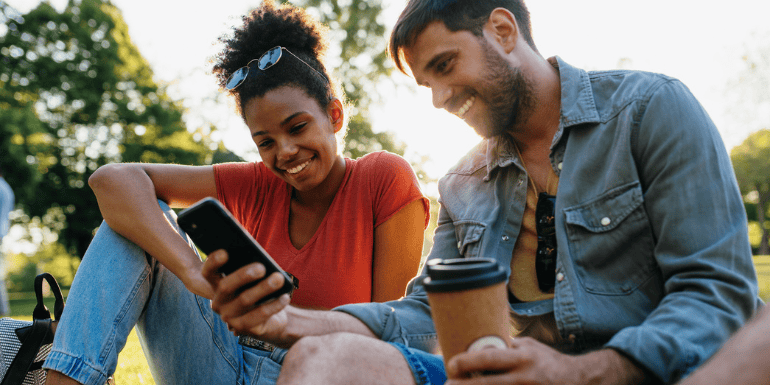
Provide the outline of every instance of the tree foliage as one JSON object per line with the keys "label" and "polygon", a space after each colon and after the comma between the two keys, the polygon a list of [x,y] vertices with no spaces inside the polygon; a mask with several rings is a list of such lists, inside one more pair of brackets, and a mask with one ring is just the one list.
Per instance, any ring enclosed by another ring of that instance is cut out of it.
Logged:
{"label": "tree foliage", "polygon": [[770,46],[767,39],[770,35],[761,37],[757,35],[747,47],[742,59],[744,66],[737,74],[734,80],[730,82],[727,96],[729,111],[735,121],[744,126],[762,129],[753,133],[741,144],[731,151],[731,158],[742,194],[754,193],[758,199],[754,205],[756,214],[747,211],[750,218],[754,217],[759,224],[762,234],[758,253],[765,255],[770,254],[767,214],[770,203],[770,129],[770,92]]}
{"label": "tree foliage", "polygon": [[[20,219],[25,225],[35,220],[56,234],[68,253],[82,256],[101,218],[95,198],[87,185],[88,178],[101,165],[114,162],[151,162],[202,164],[240,159],[218,144],[211,143],[208,135],[215,127],[191,131],[183,122],[183,104],[168,97],[165,88],[154,82],[152,69],[133,43],[120,11],[108,0],[72,0],[59,12],[44,1],[24,16],[0,0],[0,163],[16,194],[18,205],[24,212]],[[306,7],[331,28],[332,36],[332,63],[352,105],[344,154],[353,158],[382,149],[403,155],[405,147],[390,134],[373,132],[368,113],[369,107],[378,102],[376,85],[390,74],[391,68],[386,53],[381,0],[293,0],[297,5]]]}
{"label": "tree foliage", "polygon": [[336,75],[341,78],[346,95],[353,105],[350,114],[349,126],[344,152],[346,157],[357,158],[372,151],[386,150],[403,155],[405,146],[399,142],[388,132],[375,133],[372,128],[368,113],[369,107],[378,102],[376,84],[390,74],[392,68],[387,56],[384,23],[382,19],[382,0],[295,0],[291,3],[307,8],[312,12],[316,12],[319,20],[330,27],[332,39],[339,42],[339,62],[332,63],[336,70]]}
{"label": "tree foliage", "polygon": [[3,152],[2,164],[15,188],[19,204],[30,217],[53,217],[52,223],[46,223],[59,233],[59,240],[70,253],[82,256],[101,218],[95,198],[87,185],[88,178],[101,165],[114,162],[174,162],[186,164],[203,164],[211,154],[204,134],[188,132],[183,122],[181,104],[170,99],[163,88],[154,83],[152,70],[132,42],[120,11],[107,0],[71,1],[61,13],[45,2],[23,16],[3,2],[0,17],[6,28],[0,39],[0,89],[0,148]]}
{"label": "tree foliage", "polygon": [[758,199],[756,206],[756,218],[762,230],[762,236],[760,244],[759,254],[764,255],[770,254],[770,249],[768,239],[768,230],[765,225],[767,211],[770,200],[770,130],[764,129],[752,134],[740,145],[733,148],[731,152],[731,159],[742,194],[756,192]]}

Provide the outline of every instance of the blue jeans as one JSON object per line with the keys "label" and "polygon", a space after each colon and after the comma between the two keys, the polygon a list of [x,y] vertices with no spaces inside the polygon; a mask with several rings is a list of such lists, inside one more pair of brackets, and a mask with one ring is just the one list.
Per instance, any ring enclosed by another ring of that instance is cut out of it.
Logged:
{"label": "blue jeans", "polygon": [[390,344],[397,348],[405,358],[411,370],[417,385],[443,385],[447,379],[442,356],[428,353],[417,349],[407,347],[403,344],[390,342]]}
{"label": "blue jeans", "polygon": [[[52,350],[45,362],[44,368],[56,370],[84,384],[102,385],[115,370],[119,352],[123,349],[130,331],[135,327],[154,379],[159,384],[275,384],[286,351],[282,349],[269,352],[242,346],[216,313],[212,311],[209,300],[192,294],[177,277],[136,245],[102,224],[81,263],[68,296],[62,319],[58,326]],[[169,207],[160,201],[162,209],[176,227],[175,215]]]}

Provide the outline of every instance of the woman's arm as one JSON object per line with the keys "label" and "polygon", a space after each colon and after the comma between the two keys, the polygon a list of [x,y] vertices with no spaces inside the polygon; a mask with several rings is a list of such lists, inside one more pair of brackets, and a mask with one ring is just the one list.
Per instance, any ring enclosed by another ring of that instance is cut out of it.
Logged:
{"label": "woman's arm", "polygon": [[213,166],[191,166],[148,164],[126,164],[106,165],[97,170],[89,180],[89,184],[96,195],[100,210],[106,223],[114,230],[139,246],[181,279],[191,292],[209,298],[214,294],[210,285],[200,273],[202,262],[186,242],[169,223],[157,203],[157,199],[161,199],[173,207],[185,207],[207,196],[217,197]]}
{"label": "woman's arm", "polygon": [[424,237],[425,209],[422,200],[418,199],[408,204],[375,229],[374,239],[372,302],[384,302],[401,298],[405,293],[405,289],[409,280],[416,276],[421,257]]}

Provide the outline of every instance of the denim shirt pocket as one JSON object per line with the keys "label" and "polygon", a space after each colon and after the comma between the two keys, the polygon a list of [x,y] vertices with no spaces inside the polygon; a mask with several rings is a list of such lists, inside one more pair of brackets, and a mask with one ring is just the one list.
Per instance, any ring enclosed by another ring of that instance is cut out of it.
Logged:
{"label": "denim shirt pocket", "polygon": [[458,251],[465,258],[475,258],[479,257],[481,249],[481,242],[485,227],[483,223],[472,221],[456,221],[454,223],[456,235],[458,240],[457,245]]}
{"label": "denim shirt pocket", "polygon": [[653,275],[657,266],[653,257],[654,238],[644,206],[643,194],[638,181],[613,189],[586,203],[566,208],[566,229],[569,242],[569,256],[574,265],[577,276],[585,290],[590,293],[608,295],[626,295],[632,292]]}

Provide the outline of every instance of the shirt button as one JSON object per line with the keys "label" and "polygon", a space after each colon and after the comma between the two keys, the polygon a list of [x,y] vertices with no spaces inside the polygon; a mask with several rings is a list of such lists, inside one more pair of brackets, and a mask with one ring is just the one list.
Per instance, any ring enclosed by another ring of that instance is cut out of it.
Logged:
{"label": "shirt button", "polygon": [[611,219],[609,217],[605,217],[601,219],[601,225],[603,226],[607,226],[611,224]]}
{"label": "shirt button", "polygon": [[502,241],[506,242],[507,240],[508,242],[509,238],[507,235],[503,235],[502,237]]}
{"label": "shirt button", "polygon": [[521,186],[523,183],[523,179],[519,179],[518,181],[518,185]]}
{"label": "shirt button", "polygon": [[556,276],[556,278],[558,282],[562,282],[564,279],[564,274],[562,273],[558,273]]}
{"label": "shirt button", "polygon": [[457,246],[458,250],[459,249],[462,247],[462,243],[458,241]]}
{"label": "shirt button", "polygon": [[574,334],[570,334],[568,337],[568,339],[571,343],[575,343],[576,339],[576,336]]}
{"label": "shirt button", "polygon": [[562,170],[563,162],[559,162],[557,166],[558,169],[561,170]]}

